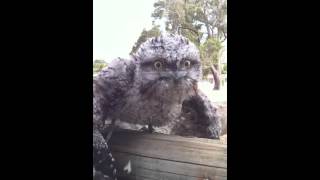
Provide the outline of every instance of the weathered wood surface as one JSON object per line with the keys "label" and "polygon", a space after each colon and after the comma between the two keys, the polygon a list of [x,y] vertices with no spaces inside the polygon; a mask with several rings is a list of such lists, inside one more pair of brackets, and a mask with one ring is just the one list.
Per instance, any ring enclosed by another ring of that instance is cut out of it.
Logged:
{"label": "weathered wood surface", "polygon": [[[112,152],[117,162],[119,177],[120,180],[189,180],[202,180],[206,179],[215,180],[227,180],[227,146],[216,140],[197,138],[190,138],[160,134],[153,134],[131,131],[120,131],[114,133],[110,141]],[[125,171],[124,168],[130,161],[131,167],[131,172]]]}

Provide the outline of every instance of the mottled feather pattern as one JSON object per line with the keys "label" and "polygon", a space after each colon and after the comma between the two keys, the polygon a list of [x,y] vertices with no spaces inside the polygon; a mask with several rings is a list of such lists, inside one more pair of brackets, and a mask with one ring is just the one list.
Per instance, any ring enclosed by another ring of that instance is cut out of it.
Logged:
{"label": "mottled feather pattern", "polygon": [[[195,45],[185,38],[179,35],[166,35],[149,39],[141,45],[137,52],[128,59],[118,58],[111,62],[108,67],[102,70],[93,80],[93,114],[94,132],[101,132],[104,128],[105,120],[109,119],[141,125],[150,125],[158,127],[170,125],[172,134],[177,134],[184,135],[185,126],[195,132],[200,132],[201,136],[208,138],[219,138],[221,130],[221,124],[216,115],[216,111],[206,96],[197,89],[197,82],[201,79],[202,71],[199,52]],[[185,121],[181,118],[182,110],[186,108],[193,109],[198,118],[193,121]]]}

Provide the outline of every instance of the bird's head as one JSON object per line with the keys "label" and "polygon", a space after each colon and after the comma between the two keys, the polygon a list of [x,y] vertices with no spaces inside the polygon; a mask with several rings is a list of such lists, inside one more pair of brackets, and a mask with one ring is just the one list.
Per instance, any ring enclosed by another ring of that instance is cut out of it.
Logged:
{"label": "bird's head", "polygon": [[146,93],[151,95],[154,97],[165,96],[170,98],[170,94],[183,99],[195,93],[196,89],[196,85],[202,74],[200,58],[199,52],[195,45],[186,38],[179,35],[174,35],[163,35],[149,39],[141,45],[137,52],[133,55],[137,65],[137,76],[141,84],[141,93]]}

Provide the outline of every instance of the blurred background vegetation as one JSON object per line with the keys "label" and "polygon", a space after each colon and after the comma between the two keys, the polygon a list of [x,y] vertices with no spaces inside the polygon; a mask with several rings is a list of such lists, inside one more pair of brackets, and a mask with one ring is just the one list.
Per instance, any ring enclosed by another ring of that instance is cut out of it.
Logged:
{"label": "blurred background vegetation", "polygon": [[93,74],[95,74],[99,72],[105,67],[107,67],[107,65],[106,61],[102,60],[95,60],[93,63]]}
{"label": "blurred background vegetation", "polygon": [[[226,76],[227,72],[227,65],[226,61],[222,62],[222,55],[226,48],[222,45],[227,39],[227,0],[156,0],[154,4],[154,12],[151,14],[153,27],[149,30],[143,29],[139,37],[133,46],[130,54],[135,53],[139,46],[149,38],[160,35],[162,33],[171,33],[183,35],[193,42],[199,49],[203,67],[203,76],[205,80],[212,75],[212,80],[214,83],[214,89],[219,89],[225,78],[220,78]],[[108,65],[105,60],[95,60],[93,64],[93,73],[95,74]],[[165,32],[162,32],[160,27],[162,22],[165,26]]]}

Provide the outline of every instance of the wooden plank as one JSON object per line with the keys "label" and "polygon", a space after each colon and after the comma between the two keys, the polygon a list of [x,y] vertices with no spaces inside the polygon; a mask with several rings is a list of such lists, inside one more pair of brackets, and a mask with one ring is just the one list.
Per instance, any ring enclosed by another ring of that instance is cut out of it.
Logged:
{"label": "wooden plank", "polygon": [[[201,178],[174,174],[163,172],[147,170],[148,169],[140,169],[138,173],[141,174],[143,174],[143,176],[139,175],[125,176],[119,176],[119,179],[124,180],[142,180],[140,179],[149,180],[208,180],[208,178],[204,177],[199,177]],[[227,177],[215,176],[215,177],[209,179],[211,180],[227,180]]]}
{"label": "wooden plank", "polygon": [[[161,179],[176,180],[180,179],[197,180],[208,178],[211,180],[227,180],[227,147],[218,141],[196,138],[189,138],[159,134],[152,134],[128,131],[121,131],[114,133],[110,141],[111,150],[116,159],[120,180],[124,179],[125,180],[139,179],[146,180]],[[127,173],[123,170],[130,160],[131,173]]]}
{"label": "wooden plank", "polygon": [[132,140],[138,140],[145,139],[158,141],[162,141],[178,143],[180,146],[184,146],[200,148],[204,149],[221,150],[225,153],[227,153],[227,145],[218,140],[207,139],[203,138],[197,138],[185,137],[155,133],[150,134],[148,133],[144,133],[136,131],[126,130],[118,130],[116,133],[116,138],[119,140],[125,140],[121,142],[126,142]]}
{"label": "wooden plank", "polygon": [[[138,172],[142,170],[146,170],[146,169],[150,171],[161,172],[165,174],[172,174],[181,176],[185,176],[197,178],[206,177],[214,178],[216,176],[227,176],[227,170],[224,168],[215,168],[208,166],[204,166],[178,162],[158,159],[138,156],[134,155],[129,155],[125,153],[120,153],[114,152],[114,156],[117,158],[117,162],[120,167],[125,167],[128,163],[130,161],[132,172]],[[123,169],[118,170],[124,174]],[[141,173],[136,173],[139,174]]]}
{"label": "wooden plank", "polygon": [[139,138],[151,139],[164,140],[169,141],[184,142],[192,144],[197,143],[201,143],[203,146],[203,143],[205,143],[207,147],[219,147],[226,148],[226,145],[222,143],[218,140],[208,139],[204,138],[184,137],[173,135],[169,135],[157,133],[148,134],[150,133],[144,133],[137,131],[128,130],[118,129],[116,132],[117,136],[120,137],[122,136],[127,137],[128,132],[130,134],[130,138],[132,136],[139,136]]}
{"label": "wooden plank", "polygon": [[[113,151],[132,154],[147,157],[151,157],[159,159],[175,161],[216,167],[225,168],[227,167],[226,160],[227,162],[227,152],[226,148],[214,147],[214,144],[210,145],[213,147],[207,147],[207,144],[203,144],[199,143],[195,144],[184,142],[174,141],[171,136],[167,136],[168,141],[163,140],[159,141],[154,139],[144,138],[145,134],[142,136],[130,134],[124,135],[126,133],[122,133],[114,136],[114,137],[111,141]],[[182,136],[180,139],[184,139]]]}

